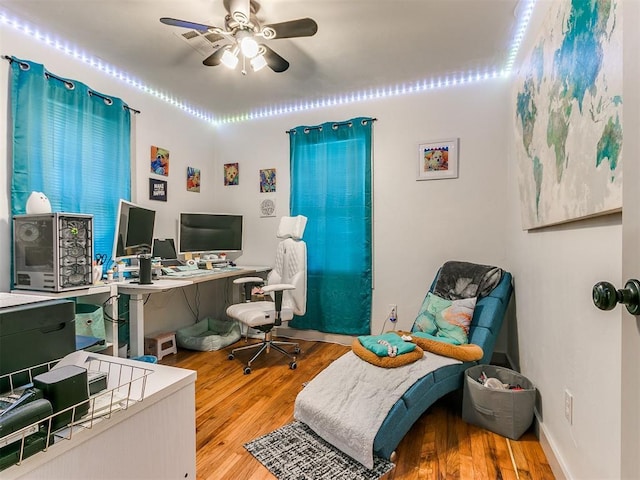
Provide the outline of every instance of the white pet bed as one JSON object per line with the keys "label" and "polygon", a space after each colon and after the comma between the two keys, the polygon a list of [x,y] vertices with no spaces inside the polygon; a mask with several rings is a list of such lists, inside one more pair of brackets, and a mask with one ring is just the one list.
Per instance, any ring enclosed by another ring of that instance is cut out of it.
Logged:
{"label": "white pet bed", "polygon": [[199,351],[209,351],[218,350],[238,341],[241,336],[240,325],[236,321],[220,320],[206,317],[193,325],[176,330],[176,342],[179,347]]}

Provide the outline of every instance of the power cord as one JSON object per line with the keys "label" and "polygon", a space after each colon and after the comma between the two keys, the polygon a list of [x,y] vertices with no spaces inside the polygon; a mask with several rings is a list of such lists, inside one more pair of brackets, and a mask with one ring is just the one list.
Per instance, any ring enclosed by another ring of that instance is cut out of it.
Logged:
{"label": "power cord", "polygon": [[[108,298],[102,304],[103,310],[103,314],[106,320],[112,323],[124,324],[128,323],[127,322],[126,318],[120,318],[118,315],[118,318],[113,318],[108,312],[109,308],[105,308],[112,303],[116,298],[119,302],[120,295],[115,295]],[[125,310],[124,315],[128,315],[129,310]]]}
{"label": "power cord", "polygon": [[188,307],[190,311],[196,322],[198,321],[198,313],[196,309],[195,311],[186,295],[185,288],[181,288],[182,293]]}
{"label": "power cord", "polygon": [[384,333],[386,330],[387,321],[388,323],[389,321],[392,325],[392,331],[396,331],[397,319],[397,306],[394,305],[389,312],[389,313],[384,322],[380,334]]}

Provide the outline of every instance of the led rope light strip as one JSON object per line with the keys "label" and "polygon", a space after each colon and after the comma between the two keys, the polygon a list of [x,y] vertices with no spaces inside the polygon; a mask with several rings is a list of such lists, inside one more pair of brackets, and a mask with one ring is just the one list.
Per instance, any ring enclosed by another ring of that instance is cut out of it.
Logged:
{"label": "led rope light strip", "polygon": [[80,61],[99,71],[172,105],[195,117],[213,125],[237,123],[276,116],[296,112],[301,112],[328,107],[428,91],[479,82],[509,76],[528,26],[536,0],[528,0],[518,23],[516,33],[513,39],[505,67],[499,71],[450,75],[440,78],[425,79],[414,83],[407,83],[355,92],[349,94],[322,98],[314,101],[303,102],[265,107],[246,113],[223,117],[217,117],[203,110],[194,108],[174,96],[155,89],[102,61],[45,34],[16,19],[9,18],[5,13],[0,12],[0,23],[30,36],[38,41]]}
{"label": "led rope light strip", "polygon": [[506,65],[502,70],[490,72],[452,75],[434,79],[427,79],[410,84],[405,84],[357,92],[345,95],[329,97],[310,102],[302,102],[294,104],[264,107],[244,114],[219,118],[218,123],[223,124],[237,123],[250,120],[273,117],[294,112],[308,111],[329,106],[341,105],[383,98],[423,92],[455,86],[475,83],[503,77],[507,79],[510,75],[537,0],[528,0],[518,21],[518,26],[510,47]]}
{"label": "led rope light strip", "polygon": [[262,118],[266,118],[296,112],[307,111],[331,106],[342,105],[378,99],[428,91],[455,86],[469,84],[508,76],[504,70],[489,73],[461,74],[457,76],[447,76],[443,78],[419,81],[412,84],[402,84],[390,87],[373,89],[366,91],[361,91],[339,96],[327,97],[313,101],[267,107],[240,115],[219,118],[218,123],[223,124],[235,123]]}
{"label": "led rope light strip", "polygon": [[526,31],[528,27],[536,1],[537,0],[528,0],[519,19],[517,30],[512,42],[509,54],[505,68],[505,72],[510,75],[512,69]]}
{"label": "led rope light strip", "polygon": [[125,83],[170,104],[191,115],[212,124],[217,124],[216,117],[208,112],[193,107],[173,96],[151,87],[131,76],[125,72],[121,71],[97,58],[89,55],[47,34],[45,34],[27,24],[20,21],[14,18],[9,18],[4,12],[0,12],[0,24],[5,25],[31,37],[40,42],[82,62],[83,63],[109,76]]}

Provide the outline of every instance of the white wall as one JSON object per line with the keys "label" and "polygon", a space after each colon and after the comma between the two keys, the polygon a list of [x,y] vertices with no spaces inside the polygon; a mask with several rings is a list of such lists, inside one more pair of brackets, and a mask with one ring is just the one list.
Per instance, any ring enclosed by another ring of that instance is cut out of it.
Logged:
{"label": "white wall", "polygon": [[[507,142],[508,80],[494,80],[486,83],[324,109],[219,128],[221,140],[216,151],[216,172],[222,172],[224,162],[239,161],[240,185],[224,188],[222,206],[229,210],[240,209],[248,220],[245,254],[241,260],[251,264],[271,264],[275,253],[277,219],[259,217],[258,205],[263,198],[276,198],[277,216],[289,214],[289,139],[285,131],[299,125],[313,125],[329,121],[341,121],[358,116],[370,116],[379,119],[374,125],[374,289],[372,333],[380,333],[386,316],[388,303],[398,304],[398,328],[409,329],[438,267],[446,260],[457,259],[510,267],[506,262],[506,159],[504,152]],[[416,181],[418,150],[418,143],[452,137],[460,137],[459,179]],[[260,168],[277,168],[277,194],[258,193],[258,173]],[[309,338],[322,338],[350,342],[330,335],[303,335]],[[336,238],[336,248],[340,248],[340,240]]]}
{"label": "white wall", "polygon": [[[529,232],[522,230],[514,138],[515,124],[509,123],[508,193],[506,199],[510,210],[505,218],[508,241],[508,262],[514,274],[516,297],[515,308],[516,316],[509,326],[509,355],[539,390],[537,413],[541,430],[559,463],[560,473],[571,479],[620,479],[620,336],[621,332],[620,311],[602,312],[593,305],[591,295],[592,285],[604,279],[618,286],[623,284],[621,277],[622,234],[621,215],[617,214]],[[522,52],[528,52],[549,7],[548,2],[539,2]],[[573,425],[569,424],[564,415],[564,392],[567,388],[574,396]],[[515,93],[512,93],[509,117],[515,123]]]}

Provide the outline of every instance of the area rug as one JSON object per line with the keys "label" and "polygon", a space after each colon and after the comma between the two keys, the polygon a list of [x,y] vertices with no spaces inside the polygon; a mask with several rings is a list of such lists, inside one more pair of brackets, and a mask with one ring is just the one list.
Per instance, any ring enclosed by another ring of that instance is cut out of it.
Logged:
{"label": "area rug", "polygon": [[393,463],[385,459],[374,457],[374,468],[370,470],[344,453],[336,449],[313,432],[306,424],[296,421],[245,444],[245,448],[273,474],[279,480],[335,480],[348,479],[377,480],[394,467]]}

